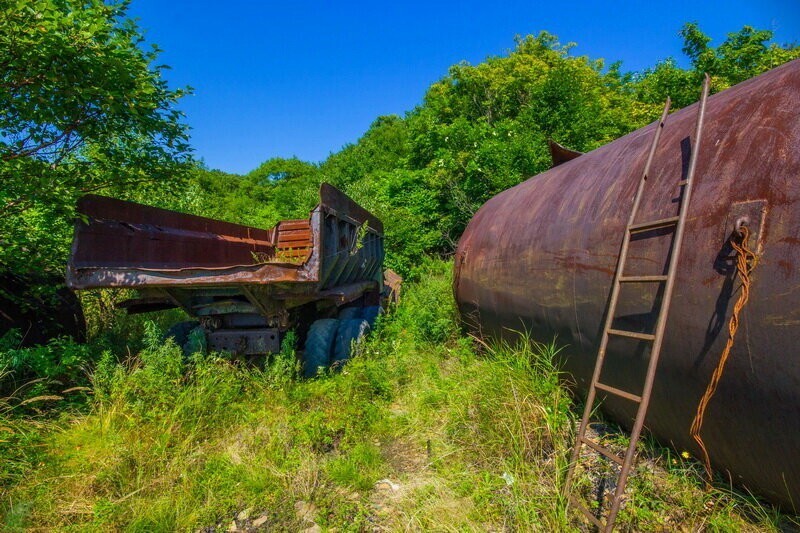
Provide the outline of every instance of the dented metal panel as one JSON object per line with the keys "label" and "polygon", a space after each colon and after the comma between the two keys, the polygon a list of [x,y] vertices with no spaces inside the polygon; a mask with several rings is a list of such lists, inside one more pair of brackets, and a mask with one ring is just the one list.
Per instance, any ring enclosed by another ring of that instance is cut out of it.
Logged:
{"label": "dented metal panel", "polygon": [[[302,262],[287,260],[277,252],[286,250],[285,242],[277,243],[280,226],[269,230],[258,229],[99,196],[90,195],[79,200],[78,211],[84,220],[77,221],[71,256],[67,270],[67,283],[71,288],[124,287],[169,286],[271,283],[281,281],[316,281],[316,260],[313,246]],[[315,242],[314,223],[320,218],[313,213],[307,225],[312,234],[310,241]]]}
{"label": "dented metal panel", "polygon": [[[69,287],[79,289],[98,287],[158,287],[232,284],[268,284],[282,282],[318,282],[321,259],[325,261],[330,271],[339,258],[346,256],[347,274],[341,281],[350,282],[375,278],[376,268],[383,260],[382,224],[379,220],[332,186],[323,183],[320,190],[321,200],[308,219],[282,221],[275,228],[264,230],[176,212],[105,197],[89,195],[79,201],[78,210],[82,220],[77,221],[67,275]],[[356,233],[364,225],[370,247],[357,246]],[[333,286],[341,279],[327,280],[326,286]],[[372,239],[381,241],[380,246],[373,246]],[[357,264],[364,264],[364,268],[352,268]]]}
{"label": "dented metal panel", "polygon": [[[710,97],[671,309],[646,425],[657,438],[681,450],[699,453],[688,433],[696,408],[726,340],[728,322],[738,291],[729,239],[737,221],[746,216],[755,235],[750,245],[760,253],[747,307],[743,310],[739,333],[724,376],[706,415],[703,436],[715,467],[730,474],[733,480],[794,510],[800,510],[800,268],[800,59]],[[475,215],[462,236],[455,257],[454,290],[463,319],[487,337],[508,337],[525,328],[538,340],[556,340],[565,347],[565,365],[580,390],[588,388],[626,221],[655,123],[596,150],[566,162],[492,198]],[[654,220],[677,215],[678,182],[686,177],[697,108],[691,106],[668,116],[640,211],[643,220]],[[636,339],[616,339],[609,347],[603,382],[639,395],[649,351]],[[649,332],[660,295],[657,284],[626,284],[625,306],[619,307],[614,328]],[[671,235],[665,230],[660,250],[649,238],[646,246],[633,240],[626,275],[663,275]],[[602,405],[607,414],[626,426],[633,422],[635,405],[609,395]]]}
{"label": "dented metal panel", "polygon": [[[381,266],[383,259],[383,225],[378,219],[332,186],[324,183],[320,189],[320,204],[312,210],[308,219],[282,221],[272,229],[259,229],[93,195],[82,198],[78,205],[79,219],[76,223],[72,251],[67,269],[67,284],[74,289],[121,287],[138,289],[141,296],[126,304],[134,313],[179,306],[192,316],[206,318],[206,324],[229,324],[253,319],[232,319],[234,315],[242,317],[263,316],[265,325],[288,327],[287,310],[316,301],[327,300],[333,305],[352,300],[369,291],[378,291],[381,285]],[[213,317],[226,317],[214,322]]]}

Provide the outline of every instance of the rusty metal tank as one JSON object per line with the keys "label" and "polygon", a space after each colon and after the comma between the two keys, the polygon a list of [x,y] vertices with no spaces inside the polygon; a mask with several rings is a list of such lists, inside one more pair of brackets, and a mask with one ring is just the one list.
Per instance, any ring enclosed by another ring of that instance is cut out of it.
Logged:
{"label": "rusty metal tank", "polygon": [[[729,240],[737,220],[749,219],[752,247],[758,254],[750,295],[724,376],[706,414],[703,436],[714,468],[730,476],[733,482],[796,512],[800,511],[800,60],[796,60],[708,98],[701,147],[692,145],[698,105],[689,106],[668,116],[655,157],[637,223],[677,215],[678,182],[686,177],[691,150],[699,150],[693,191],[661,356],[645,426],[656,438],[680,451],[700,454],[688,432],[698,404],[727,339],[728,323],[739,289]],[[654,131],[655,123],[532,178],[490,199],[474,216],[460,240],[455,259],[454,291],[463,320],[488,338],[509,338],[526,329],[537,340],[556,340],[564,349],[564,366],[583,393],[589,386],[623,234]],[[611,340],[601,381],[638,395],[641,391],[649,352],[640,340],[622,338]],[[620,329],[649,331],[661,284],[625,284],[614,323]],[[657,238],[632,242],[626,275],[663,274],[672,234],[667,229]],[[632,424],[636,406],[623,398],[607,396],[601,405],[608,416],[624,425]]]}

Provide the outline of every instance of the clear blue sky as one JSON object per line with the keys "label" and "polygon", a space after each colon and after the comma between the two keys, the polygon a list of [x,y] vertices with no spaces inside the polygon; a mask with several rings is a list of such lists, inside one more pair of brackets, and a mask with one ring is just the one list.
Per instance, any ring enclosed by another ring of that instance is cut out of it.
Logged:
{"label": "clear blue sky", "polygon": [[159,61],[173,67],[166,73],[171,86],[192,86],[196,91],[180,104],[192,129],[192,144],[209,167],[243,174],[272,156],[295,157],[318,162],[348,143],[356,141],[378,115],[405,113],[419,103],[429,85],[446,74],[448,66],[463,60],[476,64],[488,56],[502,54],[512,47],[514,35],[535,34],[544,29],[557,35],[562,43],[576,42],[575,54],[622,61],[624,70],[641,70],[668,56],[681,58],[681,41],[677,33],[683,23],[696,20],[716,45],[746,24],[774,31],[776,42],[800,42],[800,0],[725,1],[615,2],[564,1],[454,2],[425,1],[361,2],[158,0],[134,0],[128,14],[138,18],[148,40],[164,49]]}

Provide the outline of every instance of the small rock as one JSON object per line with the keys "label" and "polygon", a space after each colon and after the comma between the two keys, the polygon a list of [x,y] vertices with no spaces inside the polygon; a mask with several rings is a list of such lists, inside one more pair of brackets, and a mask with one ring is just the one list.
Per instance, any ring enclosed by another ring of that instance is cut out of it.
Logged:
{"label": "small rock", "polygon": [[263,515],[252,521],[252,526],[257,528],[262,526],[263,525],[268,521],[269,517],[268,515],[264,514]]}
{"label": "small rock", "polygon": [[227,530],[229,532],[238,532],[239,530],[236,521],[234,521],[236,520],[232,521]]}
{"label": "small rock", "polygon": [[376,488],[381,488],[381,486],[389,488],[392,492],[396,492],[400,489],[400,485],[395,483],[388,479],[383,479],[376,482],[375,485]]}
{"label": "small rock", "polygon": [[303,530],[304,533],[321,533],[322,529],[319,525],[315,523],[314,525],[310,527]]}
{"label": "small rock", "polygon": [[253,508],[248,508],[238,513],[237,518],[237,520],[242,521],[247,520],[252,512]]}
{"label": "small rock", "polygon": [[295,506],[296,516],[300,519],[309,522],[315,522],[316,514],[317,510],[316,506],[312,503],[307,502],[300,500],[295,503],[294,508]]}

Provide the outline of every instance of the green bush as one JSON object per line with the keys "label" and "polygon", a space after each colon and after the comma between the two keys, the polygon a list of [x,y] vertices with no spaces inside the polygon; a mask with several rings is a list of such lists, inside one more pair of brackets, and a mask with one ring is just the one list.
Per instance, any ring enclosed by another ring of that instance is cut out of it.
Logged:
{"label": "green bush", "polygon": [[48,384],[54,380],[58,381],[57,385],[62,389],[85,382],[87,367],[95,358],[96,350],[91,346],[78,343],[67,337],[55,339],[44,345],[29,347],[20,347],[22,336],[18,330],[12,329],[0,338],[0,371],[4,371],[0,377],[0,394],[4,392],[8,393],[36,379],[39,386],[32,389],[37,394],[49,389]]}
{"label": "green bush", "polygon": [[410,277],[419,280],[412,287],[407,283],[403,289],[402,304],[398,309],[393,321],[395,327],[407,330],[408,334],[424,342],[440,343],[453,338],[458,334],[458,321],[452,286],[452,262],[426,258]]}

